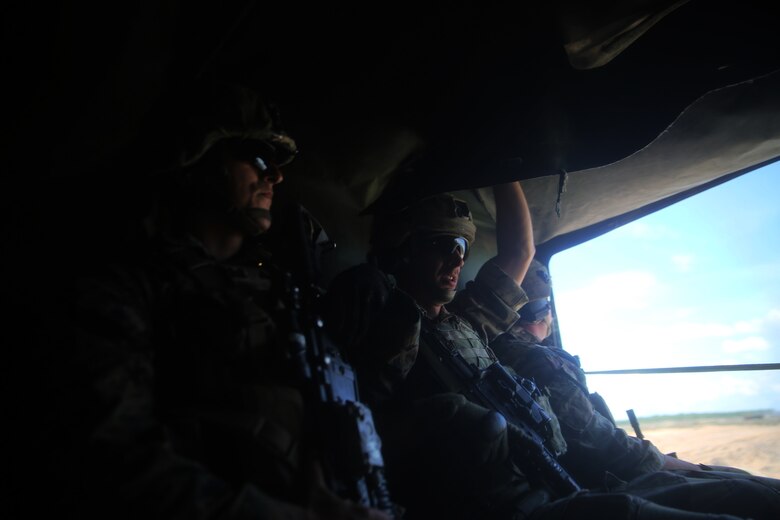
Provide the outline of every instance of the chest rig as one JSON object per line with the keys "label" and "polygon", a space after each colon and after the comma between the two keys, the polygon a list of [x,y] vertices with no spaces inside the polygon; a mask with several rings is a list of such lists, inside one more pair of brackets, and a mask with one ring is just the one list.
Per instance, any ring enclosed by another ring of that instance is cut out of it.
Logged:
{"label": "chest rig", "polygon": [[203,462],[216,473],[233,482],[254,482],[278,496],[289,498],[299,458],[303,404],[299,389],[291,386],[290,368],[284,344],[280,342],[282,318],[285,311],[273,269],[268,266],[269,255],[258,252],[238,263],[219,263],[195,244],[167,248],[164,255],[173,273],[165,291],[156,362],[159,412],[171,429],[171,437],[179,450]]}
{"label": "chest rig", "polygon": [[462,389],[456,384],[450,385],[444,383],[438,375],[440,371],[439,362],[436,355],[428,344],[427,337],[434,335],[450,349],[458,352],[466,362],[481,370],[485,369],[497,360],[496,356],[467,322],[453,314],[446,313],[434,320],[423,317],[421,327],[419,354],[416,362],[410,371],[400,391],[403,400],[414,400],[443,392],[458,392]]}
{"label": "chest rig", "polygon": [[486,345],[469,323],[455,315],[442,310],[444,314],[437,320],[424,319],[422,325],[424,331],[437,334],[450,348],[457,350],[466,361],[480,369],[484,369],[498,360],[490,348]]}

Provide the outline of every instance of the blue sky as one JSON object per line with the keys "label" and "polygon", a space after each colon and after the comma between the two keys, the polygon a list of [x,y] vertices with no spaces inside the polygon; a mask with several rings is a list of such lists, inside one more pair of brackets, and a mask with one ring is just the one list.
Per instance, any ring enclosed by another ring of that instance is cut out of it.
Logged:
{"label": "blue sky", "polygon": [[[669,207],[553,257],[550,266],[563,345],[569,352],[580,356],[584,370],[757,363],[780,363],[780,175],[780,163],[774,163]],[[780,371],[755,371],[650,375],[589,375],[589,386],[606,398],[618,420],[625,418],[624,409],[633,408],[639,416],[673,413],[709,412],[769,409],[780,410]]]}

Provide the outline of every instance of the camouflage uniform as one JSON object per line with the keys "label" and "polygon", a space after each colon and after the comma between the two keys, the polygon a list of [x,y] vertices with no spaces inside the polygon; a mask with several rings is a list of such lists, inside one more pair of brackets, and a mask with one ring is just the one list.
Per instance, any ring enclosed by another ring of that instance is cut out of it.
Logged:
{"label": "camouflage uniform", "polygon": [[[603,487],[605,472],[627,481],[639,475],[660,470],[665,458],[651,442],[626,435],[625,431],[616,427],[610,411],[599,395],[589,393],[585,376],[576,357],[559,348],[552,348],[541,345],[535,335],[523,328],[523,324],[546,318],[539,316],[527,316],[521,313],[521,317],[511,331],[498,337],[491,345],[502,363],[511,368],[520,376],[534,380],[541,389],[550,396],[550,403],[562,431],[566,446],[561,461],[583,485],[593,488]],[[540,300],[545,301],[551,296],[552,282],[546,267],[534,259],[521,285],[532,301]]]}
{"label": "camouflage uniform", "polygon": [[[431,330],[462,355],[466,361],[481,369],[486,368],[498,359],[488,345],[488,341],[507,329],[516,321],[517,311],[527,300],[524,291],[493,262],[489,260],[479,271],[474,281],[469,282],[463,290],[459,291],[452,302],[442,307],[440,315],[433,319],[426,318],[423,312],[422,329]],[[433,378],[424,367],[424,363],[410,371],[407,387],[412,388],[415,398],[431,393],[438,393],[442,389],[431,383]]]}
{"label": "camouflage uniform", "polygon": [[[328,291],[329,322],[333,325],[344,321],[343,313],[351,313],[345,294],[354,294],[356,287],[374,280],[373,296],[363,301],[396,300],[407,320],[403,323],[397,310],[378,313],[368,329],[375,330],[360,340],[349,338],[342,331],[334,330],[334,335],[350,348],[351,358],[359,370],[362,395],[373,407],[383,441],[390,485],[396,499],[408,509],[412,518],[447,516],[454,518],[505,518],[519,507],[516,502],[529,499],[530,488],[525,478],[510,461],[508,432],[495,423],[487,410],[468,401],[461,394],[445,392],[435,380],[424,354],[425,343],[417,344],[420,328],[430,328],[443,337],[468,360],[481,368],[487,367],[498,359],[486,343],[515,321],[518,308],[527,301],[523,290],[492,262],[487,262],[477,275],[435,319],[428,319],[411,299],[394,286],[393,279],[368,265],[358,266],[336,277]],[[470,317],[476,328],[462,316]],[[393,326],[386,325],[387,320],[393,320]],[[376,296],[384,290],[386,297]],[[395,331],[392,337],[386,331]]]}
{"label": "camouflage uniform", "polygon": [[[328,293],[331,330],[347,348],[360,373],[362,393],[373,406],[382,437],[390,485],[395,498],[408,509],[408,518],[478,518],[589,519],[597,517],[627,519],[735,519],[724,512],[759,518],[773,518],[780,502],[768,495],[766,483],[724,478],[711,472],[706,478],[679,479],[679,475],[635,481],[630,489],[625,482],[614,477],[602,493],[584,491],[558,500],[532,485],[512,461],[513,430],[495,420],[495,414],[467,400],[457,389],[442,388],[434,376],[424,339],[416,341],[417,331],[432,331],[477,366],[484,369],[498,358],[487,344],[509,328],[517,318],[517,309],[527,301],[525,291],[490,261],[435,319],[430,319],[395,285],[392,277],[367,264],[351,269],[335,278]],[[407,236],[402,228],[376,239],[375,245],[390,236],[391,245],[401,243],[392,235]],[[725,503],[715,498],[725,495],[728,487],[743,500]],[[431,218],[439,229],[429,231],[448,232],[448,224]],[[657,464],[651,449],[646,447],[648,464]],[[550,401],[545,401],[547,410],[552,410]]]}
{"label": "camouflage uniform", "polygon": [[260,256],[248,255],[246,263],[217,263],[194,238],[177,242],[159,243],[132,267],[114,268],[106,275],[81,281],[75,299],[50,341],[57,346],[53,358],[59,368],[47,383],[63,407],[50,412],[41,425],[51,432],[81,432],[78,438],[54,440],[49,477],[64,503],[48,504],[64,511],[112,516],[123,510],[131,518],[214,517],[241,518],[248,514],[272,517],[276,509],[275,500],[300,501],[294,490],[301,460],[300,439],[303,404],[299,391],[291,387],[275,317],[270,311],[279,307],[269,271],[256,268]]}
{"label": "camouflage uniform", "polygon": [[[711,472],[701,475],[686,475],[682,472],[654,472],[628,483],[615,477],[607,479],[597,492],[584,491],[573,496],[557,499],[531,485],[512,460],[513,431],[502,427],[487,410],[470,402],[461,394],[448,392],[437,384],[426,359],[424,342],[417,344],[415,335],[421,326],[439,329],[455,348],[481,366],[487,366],[496,356],[469,322],[448,310],[435,320],[410,312],[408,296],[393,286],[392,279],[364,264],[335,278],[328,295],[329,302],[345,304],[344,293],[354,294],[356,286],[372,276],[385,282],[385,301],[397,300],[392,311],[378,313],[370,327],[386,331],[380,334],[368,332],[365,342],[352,343],[352,359],[371,359],[370,352],[383,352],[388,363],[357,363],[364,397],[370,395],[378,427],[382,435],[389,480],[394,497],[407,509],[407,518],[440,518],[483,519],[487,518],[586,519],[597,517],[646,520],[671,519],[689,520],[751,518],[774,518],[780,498],[768,480]],[[489,316],[496,318],[492,325],[480,330],[498,330],[502,312],[494,312],[498,308],[512,309],[500,298],[490,298],[491,304],[481,305],[474,294],[500,294],[502,288],[522,299],[522,290],[500,283],[491,287],[490,281],[508,280],[506,275],[493,278],[478,275],[478,280],[468,286],[453,303],[484,325]],[[337,306],[330,306],[331,316],[340,316]],[[488,263],[480,274],[496,268]],[[394,374],[390,377],[376,377],[377,373]]]}
{"label": "camouflage uniform", "polygon": [[[266,249],[245,235],[243,250],[227,260],[217,261],[192,233],[170,231],[127,250],[121,264],[101,268],[61,292],[44,316],[36,348],[30,348],[27,369],[17,383],[30,401],[19,413],[25,437],[11,467],[35,472],[17,480],[24,491],[38,494],[31,500],[15,497],[28,511],[77,518],[298,518],[306,513],[290,504],[311,505],[310,462],[316,458],[303,440],[303,399],[288,359],[285,328],[289,321],[277,269]],[[229,88],[225,98],[204,98],[204,109],[213,101],[226,101],[211,118],[203,116],[201,127],[184,120],[192,139],[183,139],[171,173],[176,175],[203,155],[202,150],[232,137],[248,145],[262,145],[268,154],[279,144],[294,153],[294,143],[274,129],[262,103],[247,90]],[[171,195],[193,204],[183,191],[176,189]]]}
{"label": "camouflage uniform", "polygon": [[[556,416],[566,443],[566,453],[558,458],[582,485],[595,490],[624,493],[650,500],[656,504],[705,513],[725,513],[756,518],[769,518],[780,513],[780,481],[732,471],[661,471],[665,457],[652,443],[626,434],[623,429],[617,428],[608,408],[598,394],[591,394],[578,358],[561,349],[539,344],[538,338],[517,324],[509,332],[498,337],[491,345],[501,362],[510,367],[520,376],[533,379],[550,397],[550,405]],[[545,267],[535,260],[522,284],[531,299],[549,298],[551,283]],[[552,512],[562,507],[552,504],[546,507]],[[610,495],[603,494],[595,503]],[[670,516],[681,513],[667,512]],[[581,497],[586,502],[593,499]]]}
{"label": "camouflage uniform", "polygon": [[651,442],[627,435],[624,430],[616,427],[612,421],[594,408],[586,382],[585,376],[576,359],[563,350],[540,345],[533,334],[516,327],[511,334],[501,335],[491,346],[503,364],[513,368],[518,375],[532,379],[550,395],[550,402],[561,428],[566,444],[566,453],[560,459],[567,469],[583,484],[593,488],[603,487],[604,475],[608,472],[624,480],[629,480],[639,475],[659,470],[662,466],[664,457]]}

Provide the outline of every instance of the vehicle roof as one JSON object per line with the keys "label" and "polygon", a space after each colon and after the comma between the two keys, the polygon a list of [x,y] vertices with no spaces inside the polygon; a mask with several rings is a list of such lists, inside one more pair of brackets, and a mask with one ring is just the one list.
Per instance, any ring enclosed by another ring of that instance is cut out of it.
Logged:
{"label": "vehicle roof", "polygon": [[[478,256],[490,254],[493,203],[488,185],[521,179],[531,206],[539,255],[548,256],[780,157],[780,59],[775,40],[778,18],[757,1],[726,5],[701,0],[589,2],[561,1],[488,6],[483,3],[444,6],[398,3],[380,7],[370,3],[306,5],[248,2],[219,7],[172,2],[116,7],[61,6],[46,17],[23,5],[9,9],[5,49],[14,74],[10,123],[17,129],[8,149],[21,146],[49,155],[47,179],[71,178],[115,159],[151,124],[163,94],[207,73],[246,83],[265,91],[280,107],[286,127],[297,139],[302,153],[288,170],[286,189],[304,202],[341,246],[333,269],[362,260],[369,223],[356,215],[380,197],[399,203],[434,192],[459,190],[471,202],[480,230]],[[422,151],[427,166],[406,177],[397,167]],[[56,137],[45,152],[38,149],[40,131]],[[133,205],[132,188],[124,196]]]}

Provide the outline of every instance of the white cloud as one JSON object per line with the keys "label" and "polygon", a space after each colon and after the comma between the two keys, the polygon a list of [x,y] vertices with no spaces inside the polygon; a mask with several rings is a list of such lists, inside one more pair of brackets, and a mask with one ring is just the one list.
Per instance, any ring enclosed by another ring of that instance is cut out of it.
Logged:
{"label": "white cloud", "polygon": [[[590,305],[582,303],[577,313],[567,315],[560,325],[565,348],[582,356],[584,366],[593,370],[603,370],[623,368],[672,365],[727,364],[738,364],[752,362],[762,362],[777,341],[765,318],[730,323],[690,321],[684,318],[677,318],[661,323],[651,318],[651,312],[642,312],[642,319],[629,321],[628,316],[637,312],[632,309],[626,309],[620,301],[599,303],[593,300]],[[593,318],[603,310],[603,305],[612,305],[607,315],[614,318],[607,321]]]}
{"label": "white cloud", "polygon": [[635,221],[619,228],[613,232],[612,237],[618,237],[621,235],[631,238],[646,240],[653,240],[668,239],[676,236],[678,234],[675,231],[667,227],[659,225],[651,225],[645,222],[639,221]]}
{"label": "white cloud", "polygon": [[686,319],[690,317],[695,315],[699,310],[694,307],[678,307],[680,308],[675,308],[673,312],[676,319]]}
{"label": "white cloud", "polygon": [[751,336],[737,340],[727,339],[722,342],[722,351],[729,353],[734,353],[750,351],[763,351],[769,349],[769,343],[764,338],[756,336]]}
{"label": "white cloud", "polygon": [[[599,392],[606,400],[617,419],[626,418],[622,411],[632,407],[640,417],[659,414],[717,411],[747,410],[766,406],[763,402],[768,393],[773,401],[768,407],[777,406],[776,399],[771,397],[772,389],[780,385],[762,375],[739,373],[726,374],[721,373],[686,374],[626,375],[595,375],[587,376],[590,390]],[[757,399],[762,400],[759,405]]]}
{"label": "white cloud", "polygon": [[644,222],[636,221],[637,222],[630,223],[622,227],[619,231],[623,233],[632,237],[639,238],[651,238],[655,234],[653,228]]}
{"label": "white cloud", "polygon": [[690,340],[702,338],[715,338],[728,337],[732,336],[736,333],[734,327],[726,324],[712,322],[710,323],[684,322],[670,324],[666,328],[667,334],[679,340]]}
{"label": "white cloud", "polygon": [[658,285],[656,278],[652,273],[643,271],[624,271],[612,273],[595,278],[586,285],[576,289],[556,294],[556,303],[571,309],[570,315],[582,314],[584,309],[598,309],[602,315],[628,308],[633,309],[642,309],[647,307]]}
{"label": "white cloud", "polygon": [[756,333],[761,330],[763,323],[764,319],[752,319],[754,320],[736,322],[733,326],[735,333],[744,334]]}
{"label": "white cloud", "polygon": [[671,261],[677,270],[683,272],[689,272],[694,261],[694,256],[689,254],[680,254],[671,256]]}
{"label": "white cloud", "polygon": [[682,321],[675,323],[669,323],[665,328],[668,335],[677,339],[686,340],[690,340],[706,338],[727,338],[749,334],[756,334],[761,333],[765,319],[758,319],[736,322],[732,324],[716,322],[694,322]]}
{"label": "white cloud", "polygon": [[727,396],[731,393],[746,396],[755,396],[760,395],[763,391],[761,384],[755,378],[751,378],[749,375],[741,376],[731,374],[725,376],[719,381],[713,381],[712,385],[709,389],[710,392],[721,397]]}
{"label": "white cloud", "polygon": [[583,363],[588,369],[597,370],[655,366],[752,363],[773,361],[775,349],[780,349],[780,308],[770,307],[752,319],[727,321],[715,319],[711,312],[705,319],[702,307],[666,307],[662,305],[665,288],[663,283],[649,272],[637,270],[610,273],[595,279],[579,288],[556,294],[556,307],[561,316],[560,327],[565,349],[582,356]]}

